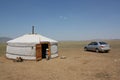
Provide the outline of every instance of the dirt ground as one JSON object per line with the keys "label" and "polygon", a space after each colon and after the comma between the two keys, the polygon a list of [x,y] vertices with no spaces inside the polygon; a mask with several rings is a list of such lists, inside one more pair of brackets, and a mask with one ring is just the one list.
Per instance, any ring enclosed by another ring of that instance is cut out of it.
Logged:
{"label": "dirt ground", "polygon": [[[60,42],[59,45],[59,57],[57,58],[52,59],[48,60],[48,61],[44,59],[40,61],[36,62],[37,61],[28,61],[18,62],[14,62],[11,60],[6,59],[5,56],[1,56],[0,59],[0,80],[119,80],[120,78],[120,41],[112,41],[114,42],[109,42],[111,45],[112,50],[108,53],[98,53],[86,51],[83,50],[83,45],[85,45],[78,42]],[[66,58],[64,59],[59,58],[62,56],[66,56]]]}

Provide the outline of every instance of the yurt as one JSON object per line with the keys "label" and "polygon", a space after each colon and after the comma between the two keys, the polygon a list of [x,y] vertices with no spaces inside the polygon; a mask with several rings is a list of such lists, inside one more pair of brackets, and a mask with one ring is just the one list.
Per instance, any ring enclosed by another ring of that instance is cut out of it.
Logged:
{"label": "yurt", "polygon": [[22,59],[31,60],[40,60],[44,58],[46,58],[46,49],[49,49],[49,52],[50,58],[54,58],[58,56],[58,43],[57,41],[46,37],[39,34],[26,34],[24,35],[19,37],[15,39],[11,40],[7,42],[6,57],[10,59],[16,59],[17,57],[21,57]]}

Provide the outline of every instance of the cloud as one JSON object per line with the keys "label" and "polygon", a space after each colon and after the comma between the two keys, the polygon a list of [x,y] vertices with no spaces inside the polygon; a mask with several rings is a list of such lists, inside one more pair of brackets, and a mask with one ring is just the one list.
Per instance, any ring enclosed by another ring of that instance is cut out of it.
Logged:
{"label": "cloud", "polygon": [[59,16],[59,18],[64,20],[69,19],[67,17],[63,16]]}

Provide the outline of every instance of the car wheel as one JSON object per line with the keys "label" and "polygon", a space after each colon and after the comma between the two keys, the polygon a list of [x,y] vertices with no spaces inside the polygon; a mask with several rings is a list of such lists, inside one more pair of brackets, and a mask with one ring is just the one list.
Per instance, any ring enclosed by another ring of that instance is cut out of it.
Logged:
{"label": "car wheel", "polygon": [[105,50],[105,53],[109,53],[108,49],[106,52]]}
{"label": "car wheel", "polygon": [[85,46],[84,51],[88,51],[88,50]]}
{"label": "car wheel", "polygon": [[94,50],[98,53],[99,53],[99,49]]}

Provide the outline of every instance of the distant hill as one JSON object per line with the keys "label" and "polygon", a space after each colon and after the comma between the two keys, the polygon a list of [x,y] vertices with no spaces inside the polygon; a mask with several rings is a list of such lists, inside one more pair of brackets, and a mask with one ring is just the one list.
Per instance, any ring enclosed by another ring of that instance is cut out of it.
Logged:
{"label": "distant hill", "polygon": [[4,37],[0,37],[0,43],[4,43],[7,42],[7,41],[12,39],[13,38]]}

